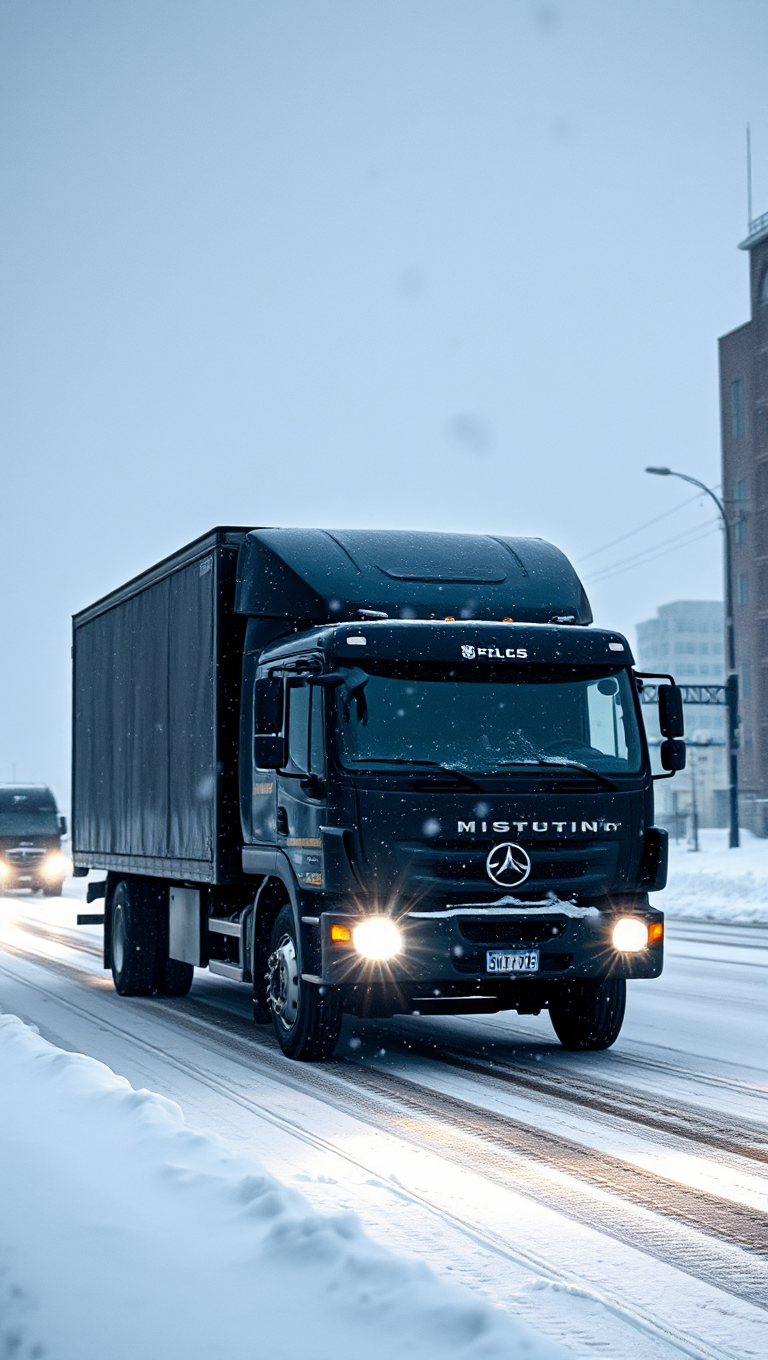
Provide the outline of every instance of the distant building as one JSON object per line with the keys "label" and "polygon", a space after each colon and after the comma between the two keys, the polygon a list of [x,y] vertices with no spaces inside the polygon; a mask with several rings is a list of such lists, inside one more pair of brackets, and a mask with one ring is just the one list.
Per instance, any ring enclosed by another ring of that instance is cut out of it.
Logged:
{"label": "distant building", "polygon": [[768,213],[750,224],[748,237],[738,247],[749,252],[751,320],[720,340],[720,366],[723,493],[732,524],[734,615],[737,669],[739,674],[741,731],[739,756],[740,822],[762,836],[768,835]]}
{"label": "distant building", "polygon": [[[720,601],[677,601],[659,607],[656,617],[637,625],[637,648],[638,670],[669,673],[681,684],[720,685],[724,684],[724,607]],[[687,769],[672,780],[656,782],[656,820],[672,830],[680,830],[683,822],[689,823],[695,808],[699,826],[726,826],[728,813],[728,779],[725,749],[726,733],[724,708],[704,705],[685,705],[685,737],[689,745]],[[656,749],[661,740],[654,708],[645,708],[646,725],[654,756],[654,769],[661,770]]]}

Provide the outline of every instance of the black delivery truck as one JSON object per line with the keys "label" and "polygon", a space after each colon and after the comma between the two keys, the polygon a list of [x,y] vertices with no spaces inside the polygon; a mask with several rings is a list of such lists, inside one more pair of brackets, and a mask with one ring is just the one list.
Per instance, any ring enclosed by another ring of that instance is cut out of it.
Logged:
{"label": "black delivery truck", "polygon": [[[543,540],[440,533],[217,528],[74,617],[73,855],[77,873],[107,871],[88,885],[88,901],[104,900],[104,912],[79,919],[104,922],[104,962],[120,995],[184,996],[196,965],[252,986],[256,1022],[272,1024],[286,1056],[315,1061],[333,1053],[344,1011],[360,1016],[548,1010],[557,1036],[568,1049],[602,1049],[614,1042],[622,1024],[627,979],[657,977],[663,968],[663,918],[647,897],[666,885],[667,837],[652,821],[653,776],[630,647],[619,633],[595,629],[584,589],[566,556]],[[680,691],[668,675],[658,687],[662,769],[669,774],[685,766]]]}

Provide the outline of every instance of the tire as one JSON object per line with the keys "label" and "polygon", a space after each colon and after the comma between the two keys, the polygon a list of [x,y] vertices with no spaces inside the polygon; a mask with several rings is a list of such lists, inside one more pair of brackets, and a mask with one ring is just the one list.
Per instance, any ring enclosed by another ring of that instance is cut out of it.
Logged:
{"label": "tire", "polygon": [[42,892],[45,897],[62,897],[62,883],[56,883],[58,884],[48,885],[43,887]]}
{"label": "tire", "polygon": [[302,980],[300,973],[300,958],[292,908],[286,904],[279,912],[271,930],[267,971],[267,992],[275,1034],[284,1054],[291,1059],[302,1061],[323,1061],[331,1056],[339,1039],[342,1017],[341,999],[337,989],[320,987]]}
{"label": "tire", "polygon": [[189,993],[194,977],[194,965],[166,957],[158,959],[158,966],[156,979],[157,991],[166,997],[184,997]]}
{"label": "tire", "polygon": [[549,1011],[554,1030],[563,1047],[570,1051],[605,1050],[615,1042],[621,1030],[626,1006],[626,982],[624,978],[597,980],[581,980],[562,984],[562,988],[557,997],[550,1000]]}
{"label": "tire", "polygon": [[143,891],[139,882],[123,880],[117,884],[112,897],[110,916],[112,975],[116,991],[123,996],[149,996],[155,991],[159,960],[161,935],[158,909],[150,895]]}

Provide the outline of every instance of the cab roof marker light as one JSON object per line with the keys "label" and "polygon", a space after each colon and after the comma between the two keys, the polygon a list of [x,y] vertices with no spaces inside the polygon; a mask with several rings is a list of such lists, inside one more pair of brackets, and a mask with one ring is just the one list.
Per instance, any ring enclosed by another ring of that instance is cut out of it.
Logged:
{"label": "cab roof marker light", "polygon": [[367,645],[367,639],[362,636],[349,636],[347,639],[347,644],[351,646],[363,646]]}
{"label": "cab roof marker light", "polygon": [[617,642],[609,642],[609,650],[618,651],[625,651],[624,644]]}

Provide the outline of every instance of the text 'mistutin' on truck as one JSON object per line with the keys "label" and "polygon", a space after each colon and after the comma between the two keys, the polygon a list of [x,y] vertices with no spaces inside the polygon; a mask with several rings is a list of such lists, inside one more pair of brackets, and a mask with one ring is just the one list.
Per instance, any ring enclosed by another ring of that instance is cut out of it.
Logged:
{"label": "text 'mistutin' on truck", "polygon": [[[624,636],[593,628],[585,590],[564,554],[543,540],[438,533],[217,528],[74,617],[73,853],[77,873],[105,869],[106,879],[88,884],[88,901],[104,898],[104,913],[80,919],[104,922],[104,959],[120,995],[185,995],[197,965],[252,986],[255,1020],[273,1025],[282,1049],[292,1059],[322,1059],[334,1051],[344,1011],[360,1016],[548,1010],[558,1038],[569,1049],[602,1049],[614,1042],[622,1025],[627,978],[656,978],[663,967],[663,918],[647,897],[666,883],[667,838],[653,823],[653,779],[631,652]],[[668,675],[659,687],[662,768],[669,774],[685,766],[680,692]]]}

